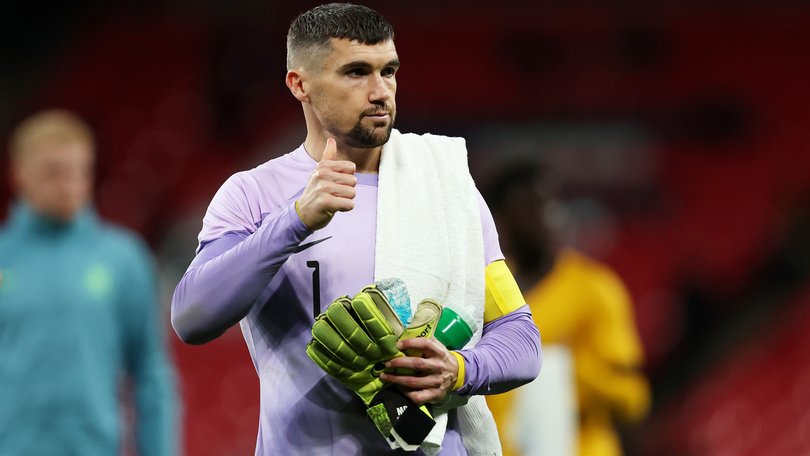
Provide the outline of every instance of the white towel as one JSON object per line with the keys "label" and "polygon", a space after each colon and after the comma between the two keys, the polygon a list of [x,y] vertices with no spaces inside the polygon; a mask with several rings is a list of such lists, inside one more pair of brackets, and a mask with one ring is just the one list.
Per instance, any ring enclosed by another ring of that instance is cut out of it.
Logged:
{"label": "white towel", "polygon": [[[423,298],[432,298],[453,309],[463,309],[477,321],[477,329],[467,348],[472,347],[480,339],[483,322],[485,288],[483,241],[478,200],[468,166],[466,146],[464,139],[430,135],[403,134],[394,129],[389,140],[383,147],[379,172],[375,266],[375,280],[396,277],[404,281],[410,293],[412,305],[416,306]],[[482,397],[474,397],[457,409],[464,443],[470,455],[500,455],[501,451],[494,420]],[[422,447],[428,455],[438,452],[446,430],[447,410],[439,409],[436,418],[437,424]]]}

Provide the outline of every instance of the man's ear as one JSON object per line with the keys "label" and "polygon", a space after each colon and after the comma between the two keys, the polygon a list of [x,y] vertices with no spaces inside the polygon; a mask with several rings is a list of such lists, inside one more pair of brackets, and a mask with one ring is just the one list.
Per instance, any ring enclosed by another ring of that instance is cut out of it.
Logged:
{"label": "man's ear", "polygon": [[309,98],[305,90],[302,75],[300,69],[294,69],[287,72],[285,80],[287,86],[296,99],[302,102],[309,102]]}

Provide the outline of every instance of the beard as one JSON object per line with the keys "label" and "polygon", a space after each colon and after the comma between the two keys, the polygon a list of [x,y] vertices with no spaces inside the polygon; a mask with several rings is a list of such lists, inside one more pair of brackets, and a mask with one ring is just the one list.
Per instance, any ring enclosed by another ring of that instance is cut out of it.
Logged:
{"label": "beard", "polygon": [[391,112],[391,119],[387,127],[383,130],[373,127],[369,128],[362,124],[364,115],[362,116],[350,131],[345,134],[346,142],[349,146],[359,148],[373,148],[381,146],[389,140],[394,124],[394,114]]}
{"label": "beard", "polygon": [[[396,109],[394,103],[377,102],[374,107],[365,109],[357,116],[354,124],[347,131],[345,119],[341,119],[341,112],[343,108],[332,103],[323,103],[316,98],[312,103],[317,118],[326,131],[336,139],[350,147],[361,149],[367,149],[379,147],[388,142],[395,123]],[[367,118],[368,117],[387,113],[390,117],[387,125],[381,123],[377,120]]]}

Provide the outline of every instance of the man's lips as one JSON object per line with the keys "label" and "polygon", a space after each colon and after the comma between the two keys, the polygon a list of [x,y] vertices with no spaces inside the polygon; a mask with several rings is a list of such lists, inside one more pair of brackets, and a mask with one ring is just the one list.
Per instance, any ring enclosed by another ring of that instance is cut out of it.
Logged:
{"label": "man's lips", "polygon": [[381,113],[376,113],[366,114],[362,117],[370,119],[375,125],[380,125],[387,124],[391,122],[391,118],[390,113],[383,112]]}

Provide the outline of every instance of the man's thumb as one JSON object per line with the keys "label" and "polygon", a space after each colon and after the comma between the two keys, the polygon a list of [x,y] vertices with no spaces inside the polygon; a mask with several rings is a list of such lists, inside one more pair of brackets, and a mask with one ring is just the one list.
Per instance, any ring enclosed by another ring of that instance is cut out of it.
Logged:
{"label": "man's thumb", "polygon": [[332,138],[328,138],[322,155],[321,162],[328,160],[336,160],[336,141]]}

